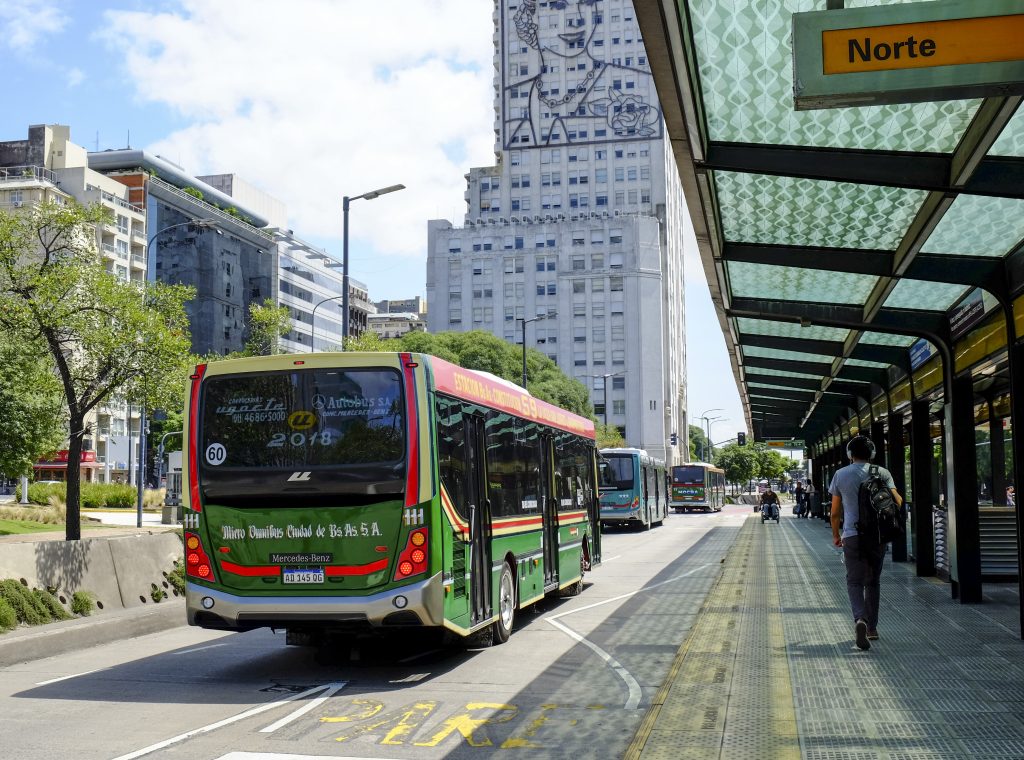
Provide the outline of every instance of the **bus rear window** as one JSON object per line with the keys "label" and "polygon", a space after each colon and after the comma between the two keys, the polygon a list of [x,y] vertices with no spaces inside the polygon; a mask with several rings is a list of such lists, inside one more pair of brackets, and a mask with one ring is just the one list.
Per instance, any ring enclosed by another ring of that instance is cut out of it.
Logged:
{"label": "bus rear window", "polygon": [[605,455],[599,460],[600,490],[632,490],[634,486],[633,463],[632,457],[626,456],[611,456]]}
{"label": "bus rear window", "polygon": [[279,482],[278,472],[299,473],[290,483],[303,484],[304,488],[323,492],[360,490],[348,486],[401,480],[404,474],[405,422],[401,377],[397,371],[382,369],[318,369],[213,377],[203,384],[199,449],[197,453],[203,485],[209,498],[211,491],[234,493],[237,488],[254,495],[262,483]]}
{"label": "bus rear window", "polygon": [[704,468],[693,466],[677,466],[672,468],[672,484],[703,484],[705,480],[705,472]]}

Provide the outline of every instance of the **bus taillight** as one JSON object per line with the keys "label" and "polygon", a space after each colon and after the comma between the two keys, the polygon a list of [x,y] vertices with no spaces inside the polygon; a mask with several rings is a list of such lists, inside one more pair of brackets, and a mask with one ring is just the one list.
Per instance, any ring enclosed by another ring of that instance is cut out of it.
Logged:
{"label": "bus taillight", "polygon": [[202,580],[211,582],[215,581],[212,564],[197,534],[186,531],[185,536],[185,561],[187,575]]}
{"label": "bus taillight", "polygon": [[394,579],[399,580],[425,572],[427,568],[427,531],[424,527],[412,532],[409,536],[406,547],[399,556]]}

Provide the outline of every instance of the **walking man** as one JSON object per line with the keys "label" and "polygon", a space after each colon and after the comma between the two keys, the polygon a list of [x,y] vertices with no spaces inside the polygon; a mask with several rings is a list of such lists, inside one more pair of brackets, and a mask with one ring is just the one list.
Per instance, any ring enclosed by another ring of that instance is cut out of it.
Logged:
{"label": "walking man", "polygon": [[[835,472],[829,490],[832,497],[831,522],[834,546],[843,548],[847,577],[847,587],[855,626],[856,646],[863,650],[870,649],[870,641],[880,638],[877,631],[880,593],[880,577],[887,544],[862,550],[858,534],[859,504],[859,486],[870,477],[872,467],[870,461],[875,455],[874,443],[867,437],[858,435],[849,442],[846,451],[851,463]],[[897,506],[902,506],[902,499],[896,490],[891,473],[879,465],[877,473],[891,491]]]}

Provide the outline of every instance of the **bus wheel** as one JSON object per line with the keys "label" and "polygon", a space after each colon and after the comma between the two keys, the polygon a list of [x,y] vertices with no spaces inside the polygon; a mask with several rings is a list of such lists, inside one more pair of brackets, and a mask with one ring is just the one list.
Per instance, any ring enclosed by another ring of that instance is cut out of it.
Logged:
{"label": "bus wheel", "polygon": [[514,622],[516,602],[515,583],[512,571],[506,562],[502,567],[499,584],[498,619],[494,625],[494,642],[498,644],[506,642],[509,638],[512,632]]}

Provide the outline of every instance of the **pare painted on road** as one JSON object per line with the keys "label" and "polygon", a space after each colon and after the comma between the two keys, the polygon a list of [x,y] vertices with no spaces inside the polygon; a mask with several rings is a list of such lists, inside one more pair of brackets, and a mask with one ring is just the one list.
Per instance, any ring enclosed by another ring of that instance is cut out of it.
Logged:
{"label": "pare painted on road", "polygon": [[416,701],[391,709],[382,702],[371,699],[352,699],[349,710],[341,715],[321,717],[321,724],[338,724],[342,732],[333,738],[340,743],[369,738],[381,746],[437,747],[447,743],[464,743],[470,747],[510,749],[558,747],[562,745],[566,731],[578,731],[579,724],[589,718],[599,720],[603,705],[544,704],[521,711],[518,706],[494,702],[470,702],[460,706],[445,718],[437,720],[442,703],[435,701]]}

